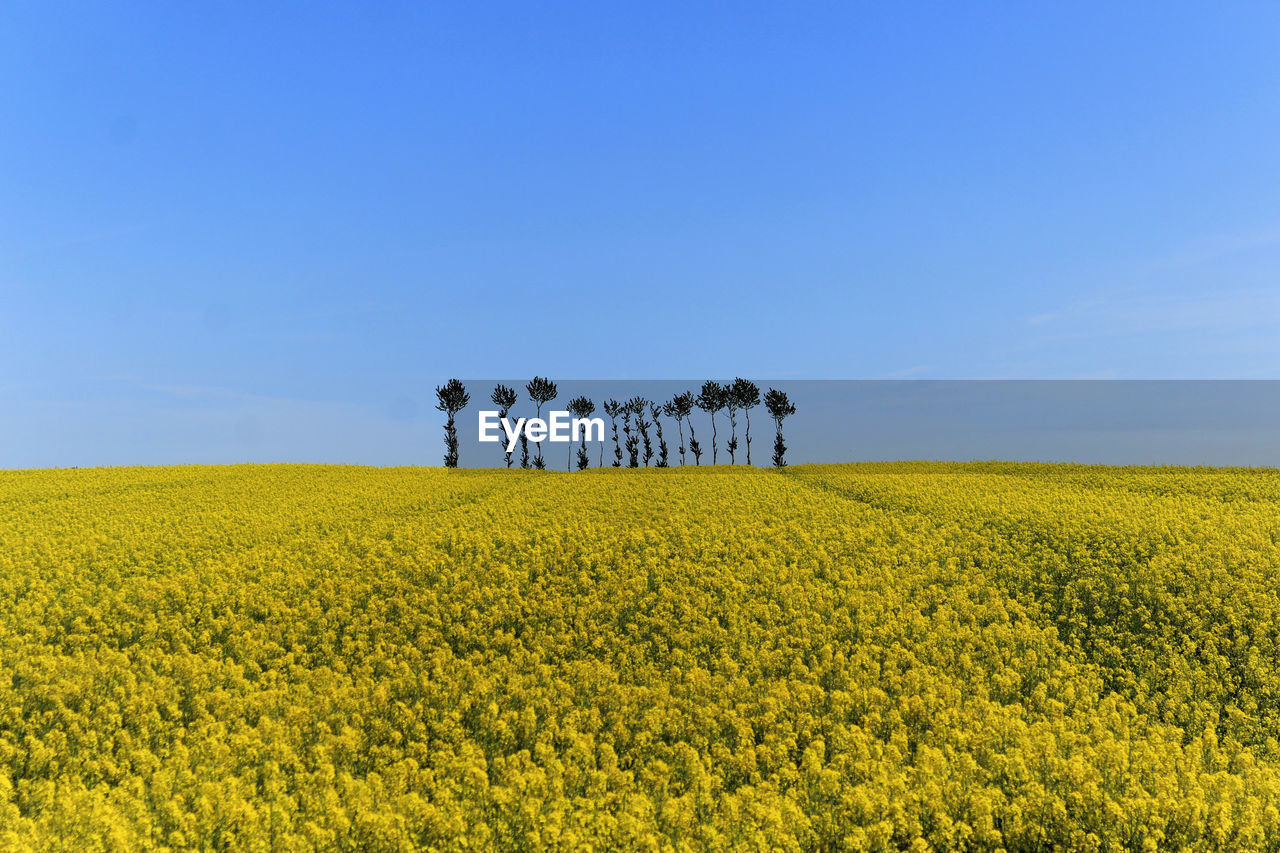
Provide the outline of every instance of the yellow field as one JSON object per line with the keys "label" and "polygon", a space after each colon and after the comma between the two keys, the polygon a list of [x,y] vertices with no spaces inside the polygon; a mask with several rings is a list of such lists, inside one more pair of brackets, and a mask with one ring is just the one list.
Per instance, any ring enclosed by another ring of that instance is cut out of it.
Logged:
{"label": "yellow field", "polygon": [[384,850],[447,849],[1280,849],[1280,475],[1276,471],[902,464],[748,469],[596,470],[580,473],[284,466],[0,472],[0,849]]}

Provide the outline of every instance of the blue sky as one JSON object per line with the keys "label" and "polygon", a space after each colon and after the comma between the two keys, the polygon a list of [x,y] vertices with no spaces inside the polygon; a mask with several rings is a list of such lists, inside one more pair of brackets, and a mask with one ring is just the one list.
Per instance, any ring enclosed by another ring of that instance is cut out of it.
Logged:
{"label": "blue sky", "polygon": [[432,386],[450,376],[861,378],[1244,378],[1280,377],[1280,8],[1274,4],[1060,4],[1056,9],[969,4],[418,4],[91,4],[12,2],[0,14],[0,466],[274,459],[437,462]]}

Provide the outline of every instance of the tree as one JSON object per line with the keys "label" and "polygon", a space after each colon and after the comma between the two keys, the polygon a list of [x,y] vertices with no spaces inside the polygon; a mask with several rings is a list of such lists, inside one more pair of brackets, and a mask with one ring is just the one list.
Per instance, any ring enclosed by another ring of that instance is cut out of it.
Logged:
{"label": "tree", "polygon": [[639,438],[631,432],[631,418],[635,411],[634,398],[623,403],[620,408],[623,418],[624,443],[626,448],[630,468],[637,468],[639,456]]}
{"label": "tree", "polygon": [[731,436],[726,446],[730,454],[731,465],[736,464],[736,451],[738,444],[736,433],[736,415],[738,407],[737,399],[733,394],[731,385],[726,384],[723,388],[723,394],[724,404],[729,414],[731,425]]}
{"label": "tree", "polygon": [[735,399],[737,406],[743,410],[746,420],[746,435],[745,440],[746,444],[747,464],[751,464],[750,410],[761,403],[759,387],[754,383],[739,377],[735,379],[730,388],[730,396]]}
{"label": "tree", "polygon": [[764,398],[764,404],[770,415],[774,418],[777,430],[774,447],[773,462],[776,467],[786,467],[785,457],[786,447],[783,437],[783,420],[796,412],[796,406],[789,401],[785,392],[769,388]]}
{"label": "tree", "polygon": [[[653,455],[653,449],[649,433],[649,428],[653,424],[645,418],[649,412],[650,401],[638,396],[631,399],[628,403],[634,415],[643,445],[643,458],[644,466],[648,467]],[[634,463],[632,467],[637,467]]]}
{"label": "tree", "polygon": [[521,428],[519,437],[521,448],[521,468],[526,469],[530,468],[530,461],[528,445],[528,438],[525,430]]}
{"label": "tree", "polygon": [[[554,382],[546,378],[536,376],[526,386],[526,390],[531,400],[536,404],[536,417],[541,418],[541,406],[557,397],[557,387]],[[537,454],[534,460],[534,468],[545,469],[545,462],[542,455],[541,441],[537,441]]]}
{"label": "tree", "polygon": [[715,381],[709,380],[704,383],[696,400],[697,406],[710,414],[713,427],[713,465],[717,463],[717,430],[715,420],[715,413],[725,408],[726,388]]}
{"label": "tree", "polygon": [[651,402],[650,410],[653,421],[656,428],[659,447],[659,456],[656,467],[663,468],[669,467],[668,455],[669,451],[668,446],[664,438],[660,418],[661,410],[657,404]]}
{"label": "tree", "polygon": [[438,401],[436,409],[447,413],[447,423],[445,429],[446,452],[444,458],[445,468],[458,468],[458,444],[455,415],[468,404],[470,397],[463,383],[457,379],[451,379],[443,386],[436,386],[435,391]]}
{"label": "tree", "polygon": [[[514,389],[499,383],[495,388],[491,396],[492,403],[499,408],[499,420],[506,418],[517,401],[517,393]],[[504,453],[506,468],[510,469],[512,462],[512,452],[504,449],[507,447],[507,442],[503,440]]]}
{"label": "tree", "polygon": [[662,413],[668,417],[676,420],[680,438],[680,442],[678,448],[681,458],[681,465],[684,465],[686,448],[684,442],[682,417],[678,414],[675,404],[674,399],[666,401],[662,406]]}
{"label": "tree", "polygon": [[[689,451],[695,455],[695,464],[700,466],[700,458],[702,450],[696,439],[696,434],[691,416],[695,403],[694,395],[687,391],[681,394],[674,396],[670,402],[672,416],[677,418],[678,424],[687,421],[690,429]],[[685,451],[682,425],[681,428],[681,465],[685,464]]]}
{"label": "tree", "polygon": [[606,414],[610,417],[612,426],[612,434],[615,445],[614,459],[612,467],[621,467],[621,461],[623,456],[616,419],[621,412],[622,408],[621,404],[616,400],[611,398],[603,403],[603,408]]}
{"label": "tree", "polygon": [[[595,410],[595,404],[589,399],[582,395],[571,400],[568,406],[570,413],[576,418],[584,420],[591,417]],[[580,440],[580,444],[577,454],[578,471],[588,468],[589,460],[585,446],[587,429],[584,429]]]}

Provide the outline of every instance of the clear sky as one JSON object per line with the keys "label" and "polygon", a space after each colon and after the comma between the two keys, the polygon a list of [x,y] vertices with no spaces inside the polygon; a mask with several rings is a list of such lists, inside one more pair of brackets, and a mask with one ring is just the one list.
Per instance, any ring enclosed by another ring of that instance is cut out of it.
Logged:
{"label": "clear sky", "polygon": [[0,467],[262,459],[439,463],[432,386],[451,376],[858,378],[1280,378],[1280,5],[1273,3],[870,4],[360,3],[18,3],[0,8]]}

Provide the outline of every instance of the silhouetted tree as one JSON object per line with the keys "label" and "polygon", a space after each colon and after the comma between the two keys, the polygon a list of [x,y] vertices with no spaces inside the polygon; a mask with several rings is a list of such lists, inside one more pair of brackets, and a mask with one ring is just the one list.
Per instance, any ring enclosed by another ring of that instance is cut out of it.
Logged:
{"label": "silhouetted tree", "polygon": [[[590,418],[595,410],[595,404],[589,399],[582,395],[571,400],[568,407],[570,412],[575,418],[584,419]],[[589,466],[589,460],[585,446],[586,438],[586,431],[584,427],[577,454],[578,470],[584,470]]]}
{"label": "silhouetted tree", "polygon": [[659,446],[658,462],[656,463],[656,467],[663,468],[669,467],[668,454],[668,446],[664,439],[660,417],[661,412],[659,406],[651,403],[650,408],[651,415],[656,429]]}
{"label": "silhouetted tree", "polygon": [[796,410],[795,405],[789,401],[786,393],[770,388],[764,398],[764,404],[770,415],[774,418],[777,430],[774,447],[773,462],[776,467],[786,467],[785,457],[786,447],[783,437],[783,420],[787,417],[794,414]]}
{"label": "silhouetted tree", "polygon": [[444,458],[445,468],[458,468],[458,442],[454,416],[468,404],[470,397],[462,382],[457,379],[451,379],[443,386],[436,386],[435,391],[438,402],[436,408],[440,411],[447,413],[447,423],[445,429],[446,452]]}
{"label": "silhouetted tree", "polygon": [[623,420],[624,443],[626,448],[630,468],[637,468],[639,456],[639,437],[633,434],[631,427],[631,417],[635,412],[633,399],[622,404],[621,409]]}
{"label": "silhouetted tree", "polygon": [[671,399],[662,404],[662,413],[668,417],[676,420],[680,438],[680,442],[678,448],[681,458],[681,465],[684,465],[685,453],[685,447],[683,433],[683,425],[682,420],[677,414],[674,403]]}
{"label": "silhouetted tree", "polygon": [[752,382],[741,378],[736,378],[730,387],[729,394],[743,411],[746,419],[746,443],[747,465],[751,464],[750,410],[760,404],[760,395],[758,386]]}
{"label": "silhouetted tree", "polygon": [[[540,418],[542,405],[556,398],[558,388],[554,382],[546,378],[536,376],[526,386],[526,390],[530,398],[536,405],[536,417]],[[544,469],[545,465],[541,447],[542,441],[537,441],[537,454],[533,463],[535,468]]]}
{"label": "silhouetted tree", "polygon": [[636,420],[637,426],[643,446],[643,457],[644,466],[648,467],[653,455],[653,449],[649,433],[649,428],[653,424],[646,419],[649,412],[650,401],[638,396],[631,399],[628,403]]}
{"label": "silhouetted tree", "polygon": [[616,400],[611,398],[603,403],[603,408],[606,414],[610,417],[612,426],[612,434],[615,445],[614,460],[611,467],[621,467],[621,461],[623,456],[616,419],[622,410],[622,405]]}
{"label": "silhouetted tree", "polygon": [[664,407],[664,411],[671,417],[676,418],[680,433],[680,442],[681,465],[685,464],[685,455],[686,449],[684,441],[683,428],[684,421],[688,420],[691,432],[690,451],[695,453],[695,459],[699,458],[701,450],[696,445],[691,417],[694,406],[694,399],[691,392],[686,392],[674,396]]}
{"label": "silhouetted tree", "polygon": [[717,430],[715,420],[715,414],[724,408],[726,401],[726,391],[725,387],[714,381],[709,380],[704,383],[696,400],[697,406],[710,414],[713,427],[713,465],[717,463]]}
{"label": "silhouetted tree", "polygon": [[731,436],[726,446],[730,454],[731,461],[731,465],[736,464],[736,450],[738,446],[738,442],[736,434],[736,415],[738,407],[737,401],[732,392],[732,386],[727,384],[723,387],[723,396],[725,407],[728,411],[731,423]]}
{"label": "silhouetted tree", "polygon": [[[517,401],[517,393],[514,389],[498,383],[491,396],[491,402],[498,407],[500,419],[505,419]],[[501,442],[503,447],[506,466],[509,470],[512,463],[512,452],[506,450],[507,442],[504,437]]]}

